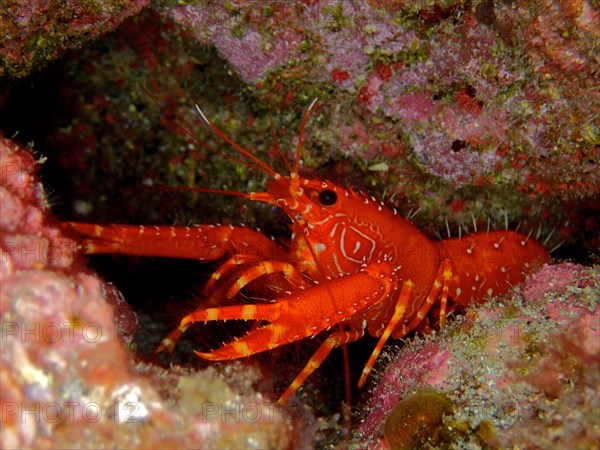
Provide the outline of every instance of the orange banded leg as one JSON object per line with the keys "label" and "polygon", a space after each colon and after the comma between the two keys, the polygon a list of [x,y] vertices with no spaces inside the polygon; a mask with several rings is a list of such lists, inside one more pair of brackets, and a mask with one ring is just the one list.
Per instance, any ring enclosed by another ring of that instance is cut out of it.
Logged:
{"label": "orange banded leg", "polygon": [[406,281],[404,281],[395,307],[394,313],[387,325],[371,355],[364,368],[358,383],[359,388],[363,386],[374,365],[377,358],[392,332],[405,315],[406,310],[414,284],[410,279]]}
{"label": "orange banded leg", "polygon": [[[202,322],[237,319],[242,320],[266,320],[270,322],[274,322],[280,317],[280,303],[269,303],[267,304],[232,305],[223,307],[216,307],[197,310],[189,314],[183,318],[178,328],[172,331],[161,343],[155,352],[160,352],[165,351],[172,352],[176,344],[181,337],[194,322]],[[257,350],[251,353],[243,351],[236,354],[229,351],[228,347],[235,346],[237,340],[209,353],[195,352],[200,356],[206,359],[216,360],[227,359],[236,359],[262,350]],[[257,338],[259,330],[263,330],[266,327],[262,327],[253,331],[243,337]],[[269,350],[268,344],[263,350]],[[256,341],[262,344],[266,341]],[[240,350],[244,349],[240,343]],[[270,335],[266,342],[271,340]],[[212,352],[213,356],[209,356]]]}
{"label": "orange banded leg", "polygon": [[391,334],[395,338],[401,338],[417,327],[423,322],[441,291],[442,295],[440,303],[440,317],[439,322],[441,327],[445,324],[445,320],[449,285],[452,278],[452,268],[450,260],[446,259],[440,265],[436,277],[425,301],[415,316],[408,325],[405,325],[397,329]]}
{"label": "orange banded leg", "polygon": [[304,382],[322,363],[333,349],[338,346],[356,341],[362,338],[366,331],[362,329],[343,332],[334,332],[325,340],[313,355],[302,370],[288,387],[278,400],[278,404],[285,404],[292,395],[294,395],[299,388]]}
{"label": "orange banded leg", "polygon": [[[232,298],[244,287],[252,281],[264,275],[276,273],[282,273],[289,282],[301,286],[305,285],[302,275],[295,267],[288,263],[277,261],[263,261],[256,266],[249,269],[242,274],[238,280],[228,291],[226,295],[227,298]],[[208,291],[223,274],[244,263],[255,261],[256,257],[248,255],[235,255],[223,264],[213,275],[204,290]],[[178,342],[192,323],[182,324],[174,330],[165,338],[161,342],[155,351],[158,353],[165,351],[171,353]],[[206,357],[203,354],[198,356]],[[227,268],[223,269],[227,264]],[[215,277],[218,272],[219,275]]]}
{"label": "orange banded leg", "polygon": [[[198,356],[212,360],[229,360],[243,357],[315,335],[337,324],[353,318],[358,311],[387,299],[396,286],[395,275],[397,268],[393,268],[388,262],[376,262],[368,265],[359,272],[332,279],[282,297],[271,303],[263,304],[237,305],[209,308],[198,310],[184,317],[179,328],[180,332],[186,330],[191,323],[198,322],[233,320],[258,320],[270,323],[254,330],[215,350],[208,352],[197,352]],[[313,361],[302,375],[303,379],[312,373],[330,351],[323,350]],[[350,335],[357,338],[365,334],[362,330]],[[299,387],[298,382],[287,395],[291,395]],[[342,333],[337,338],[341,342],[346,335]]]}
{"label": "orange banded leg", "polygon": [[441,269],[439,270],[443,270],[442,277],[442,291],[440,305],[439,322],[440,326],[444,326],[445,324],[447,304],[449,285],[452,278],[452,269],[451,264],[449,260],[443,260]]}
{"label": "orange banded leg", "polygon": [[298,286],[304,286],[305,284],[304,279],[300,271],[291,264],[279,261],[263,261],[245,271],[231,287],[227,293],[227,298],[232,298],[242,289],[248,284],[261,276],[276,273],[282,273],[286,279],[293,285]]}
{"label": "orange banded leg", "polygon": [[259,261],[256,256],[252,255],[235,254],[215,270],[206,284],[203,289],[204,292],[210,292],[215,283],[228,273],[234,270],[243,264]]}
{"label": "orange banded leg", "polygon": [[[196,310],[182,319],[179,330],[184,331],[194,322],[237,320],[249,320],[266,321],[270,324],[263,326],[211,352],[198,354],[206,359],[220,360],[241,358],[310,336],[314,336],[322,331],[351,318],[357,310],[366,307],[365,298],[370,298],[374,304],[387,297],[393,288],[393,272],[388,263],[375,263],[363,268],[361,272],[349,275],[284,296],[271,303],[223,306]],[[265,334],[265,330],[272,332],[272,335]]]}
{"label": "orange banded leg", "polygon": [[181,325],[172,331],[165,337],[154,351],[154,353],[160,353],[165,352],[172,353],[177,343],[183,335],[187,330],[191,324],[185,326],[181,326]]}
{"label": "orange banded leg", "polygon": [[203,292],[210,292],[217,281],[230,272],[234,271],[235,269],[243,264],[247,264],[259,261],[261,260],[255,255],[246,255],[238,254],[234,255],[222,264],[220,265],[218,269],[214,271],[210,278],[204,287]]}

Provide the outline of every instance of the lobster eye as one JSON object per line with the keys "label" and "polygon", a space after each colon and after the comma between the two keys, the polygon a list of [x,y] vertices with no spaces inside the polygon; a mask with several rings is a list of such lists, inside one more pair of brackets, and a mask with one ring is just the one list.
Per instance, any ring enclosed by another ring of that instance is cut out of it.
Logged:
{"label": "lobster eye", "polygon": [[330,206],[336,203],[337,199],[337,194],[332,190],[322,190],[319,195],[319,199],[320,203],[324,206]]}

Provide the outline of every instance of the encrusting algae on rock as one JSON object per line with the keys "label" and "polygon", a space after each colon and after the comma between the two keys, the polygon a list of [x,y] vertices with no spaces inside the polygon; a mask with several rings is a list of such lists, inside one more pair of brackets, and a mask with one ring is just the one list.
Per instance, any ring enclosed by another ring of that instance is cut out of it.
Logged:
{"label": "encrusting algae on rock", "polygon": [[433,391],[420,391],[406,397],[395,406],[386,418],[384,426],[384,434],[386,442],[392,450],[409,450],[415,448],[422,448],[426,445],[437,447],[441,444],[445,430],[442,429],[444,416],[452,413],[453,407],[446,395]]}

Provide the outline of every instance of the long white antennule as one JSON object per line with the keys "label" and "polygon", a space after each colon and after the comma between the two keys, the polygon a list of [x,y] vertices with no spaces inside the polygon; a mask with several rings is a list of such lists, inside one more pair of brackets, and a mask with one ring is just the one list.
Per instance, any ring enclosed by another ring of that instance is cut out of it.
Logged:
{"label": "long white antennule", "polygon": [[211,122],[209,120],[206,116],[201,109],[198,104],[195,104],[195,109],[198,117],[202,124],[206,126],[212,130],[220,137],[228,143],[233,147],[240,153],[251,159],[253,161],[258,164],[258,168],[268,175],[275,177],[277,176],[276,172],[268,165],[264,162],[248,151],[243,148],[228,137]]}
{"label": "long white antennule", "polygon": [[317,102],[318,98],[319,97],[315,97],[308,107],[306,111],[303,119],[301,125],[298,138],[298,143],[296,157],[295,161],[294,170],[295,175],[297,175],[299,171],[299,163],[301,150],[302,142],[305,126],[311,111]]}

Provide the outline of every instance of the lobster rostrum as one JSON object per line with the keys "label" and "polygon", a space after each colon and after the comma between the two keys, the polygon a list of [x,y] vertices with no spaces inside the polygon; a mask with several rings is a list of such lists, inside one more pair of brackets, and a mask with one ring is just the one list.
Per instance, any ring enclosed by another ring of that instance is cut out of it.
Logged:
{"label": "lobster rostrum", "polygon": [[244,163],[269,175],[266,192],[233,194],[281,208],[291,220],[292,241],[286,249],[259,232],[243,226],[199,225],[187,227],[112,225],[105,226],[70,222],[67,226],[84,237],[82,247],[87,254],[107,253],[184,258],[212,261],[225,257],[225,261],[212,275],[203,290],[205,296],[214,299],[220,296],[233,300],[247,285],[257,286],[262,280],[272,291],[265,302],[201,308],[185,316],[178,327],[162,341],[159,350],[172,350],[180,337],[193,323],[238,319],[261,323],[244,335],[212,351],[195,353],[208,360],[231,360],[244,357],[325,332],[330,333],[280,398],[279,403],[285,403],[336,346],[358,340],[367,333],[379,339],[360,377],[359,386],[364,384],[388,338],[401,338],[424,323],[430,310],[439,307],[439,324],[444,325],[449,300],[460,307],[483,302],[493,296],[504,293],[523,280],[528,273],[551,261],[543,245],[527,236],[509,230],[477,232],[465,236],[437,241],[431,240],[407,219],[374,198],[341,187],[328,181],[304,178],[298,174],[303,131],[316,100],[311,103],[302,121],[294,164],[289,175],[281,175],[264,162],[235,143],[210,122],[196,104],[196,111],[201,121],[252,162]]}

